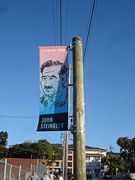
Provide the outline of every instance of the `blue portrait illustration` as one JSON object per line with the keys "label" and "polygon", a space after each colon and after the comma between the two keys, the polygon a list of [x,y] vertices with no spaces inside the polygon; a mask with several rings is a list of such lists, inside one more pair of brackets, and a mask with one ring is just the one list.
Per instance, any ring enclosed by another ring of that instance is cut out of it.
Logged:
{"label": "blue portrait illustration", "polygon": [[41,72],[40,81],[40,114],[52,114],[63,113],[68,112],[68,75],[67,66],[58,60],[48,60],[42,64],[40,68],[40,74]]}

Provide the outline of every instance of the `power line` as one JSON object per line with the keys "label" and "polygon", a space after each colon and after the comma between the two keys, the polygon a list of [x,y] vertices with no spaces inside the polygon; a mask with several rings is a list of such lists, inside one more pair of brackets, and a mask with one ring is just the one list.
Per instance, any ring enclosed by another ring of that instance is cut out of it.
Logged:
{"label": "power line", "polygon": [[[63,43],[63,5],[66,9],[65,14],[67,20],[68,18],[68,0],[65,3],[65,7],[63,1],[61,0],[52,0],[52,12],[53,10],[52,14],[53,30],[55,44],[59,44],[62,45]],[[67,34],[67,26],[68,26],[66,22],[66,27],[65,38]],[[66,42],[66,37],[65,40]]]}
{"label": "power line", "polygon": [[56,0],[56,19],[57,33],[57,44],[59,44],[59,0]]}
{"label": "power line", "polygon": [[53,20],[53,28],[54,38],[55,46],[56,44],[56,39],[55,26],[55,18],[54,11],[55,13],[54,6],[54,0],[52,0],[52,8],[53,14],[52,12]]}
{"label": "power line", "polygon": [[90,12],[89,24],[87,36],[86,41],[84,52],[83,58],[83,62],[85,59],[86,53],[89,39],[90,33],[92,29],[92,24],[94,17],[95,8],[96,4],[96,0],[93,0],[92,11],[90,11],[91,13]]}
{"label": "power line", "polygon": [[60,0],[60,45],[62,45],[62,0]]}
{"label": "power line", "polygon": [[65,22],[66,22],[65,35],[65,44],[67,42],[67,38],[68,28],[68,0],[66,0],[66,6],[65,4],[66,10],[66,18]]}
{"label": "power line", "polygon": [[12,116],[4,115],[0,115],[0,118],[16,118],[14,119],[18,118],[22,118],[23,119],[28,118],[32,119],[30,118],[40,118],[36,116]]}

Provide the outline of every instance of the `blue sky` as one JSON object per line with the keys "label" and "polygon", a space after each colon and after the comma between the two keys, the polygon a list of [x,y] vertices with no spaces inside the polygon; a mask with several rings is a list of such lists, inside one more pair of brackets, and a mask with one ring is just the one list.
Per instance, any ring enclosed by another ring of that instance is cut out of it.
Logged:
{"label": "blue sky", "polygon": [[[97,0],[95,15],[84,64],[85,94],[85,110],[86,132],[86,141],[87,145],[109,149],[110,144],[115,149],[113,150],[118,152],[119,148],[115,141],[121,136],[127,136],[130,138],[134,137],[135,115],[135,60],[134,62],[135,54],[135,0]],[[1,84],[0,93],[0,130],[8,132],[9,136],[8,141],[8,145],[19,143],[26,141],[34,141],[45,138],[52,143],[57,143],[61,142],[60,136],[61,132],[36,132],[38,122],[39,110],[39,56],[38,47],[44,45],[49,46],[60,45],[58,32],[59,20],[56,15],[59,14],[58,4],[54,3],[54,22],[55,26],[53,26],[53,11],[52,0],[0,0],[0,60],[1,64],[0,69],[0,80]],[[92,0],[62,0],[62,23],[63,45],[69,45],[73,37],[77,36],[81,36],[83,40],[83,45],[85,46],[89,18],[92,5]],[[69,52],[69,62],[71,63],[72,52]],[[54,39],[54,33],[56,36]]]}

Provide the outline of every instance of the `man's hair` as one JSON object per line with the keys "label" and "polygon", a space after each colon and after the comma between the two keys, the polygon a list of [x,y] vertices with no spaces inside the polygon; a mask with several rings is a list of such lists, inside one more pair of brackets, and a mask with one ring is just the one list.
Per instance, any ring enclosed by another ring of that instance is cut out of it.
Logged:
{"label": "man's hair", "polygon": [[42,64],[40,69],[41,73],[42,73],[45,67],[49,68],[47,67],[57,66],[61,66],[60,74],[63,74],[67,72],[67,67],[61,62],[57,60],[53,61],[54,60],[49,60],[47,61]]}
{"label": "man's hair", "polygon": [[32,171],[32,174],[36,173],[36,171]]}

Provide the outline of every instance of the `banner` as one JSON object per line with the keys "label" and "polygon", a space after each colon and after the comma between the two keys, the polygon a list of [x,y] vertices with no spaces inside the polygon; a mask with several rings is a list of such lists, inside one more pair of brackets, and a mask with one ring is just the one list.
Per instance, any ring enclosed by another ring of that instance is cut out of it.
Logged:
{"label": "banner", "polygon": [[67,46],[42,46],[44,47],[40,47],[40,113],[38,126],[37,131],[52,131],[67,130],[68,128],[68,69],[67,50]]}

